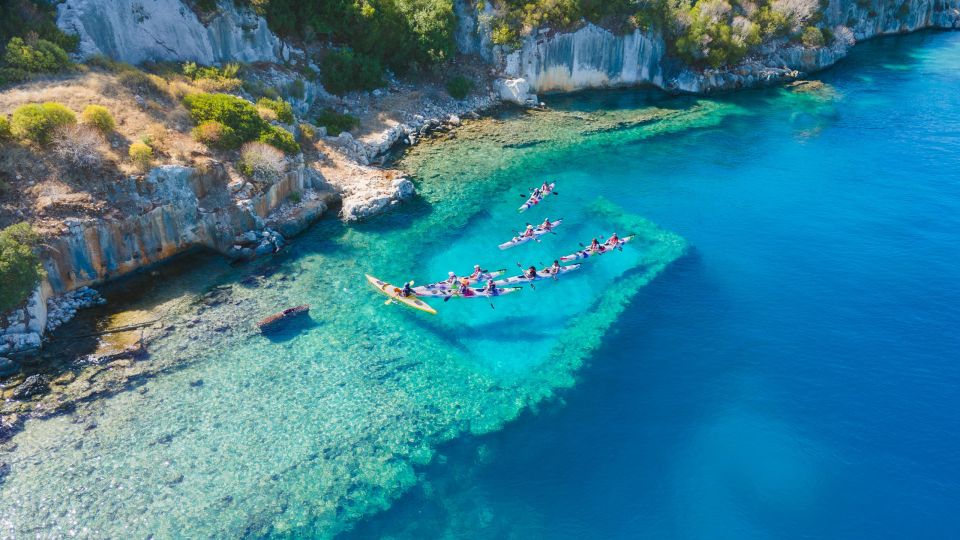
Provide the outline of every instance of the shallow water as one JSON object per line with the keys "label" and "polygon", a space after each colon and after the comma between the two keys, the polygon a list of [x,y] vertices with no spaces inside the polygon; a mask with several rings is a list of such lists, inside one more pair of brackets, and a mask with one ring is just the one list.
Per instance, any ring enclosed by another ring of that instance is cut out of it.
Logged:
{"label": "shallow water", "polygon": [[[355,229],[325,221],[296,242],[262,279],[241,281],[259,271],[206,262],[205,280],[236,285],[220,304],[202,306],[198,319],[224,321],[220,331],[180,324],[152,353],[182,366],[78,413],[29,424],[5,459],[13,465],[0,490],[1,536],[329,536],[358,521],[354,536],[427,537],[956,537],[958,502],[956,324],[960,322],[957,254],[960,147],[960,34],[925,34],[872,42],[823,78],[828,87],[804,92],[773,88],[715,99],[671,98],[645,91],[594,93],[554,99],[548,112],[512,113],[465,127],[453,139],[416,147],[400,164],[417,176],[421,199]],[[496,300],[435,302],[437,318],[389,305],[361,281],[365,271],[394,282],[410,277],[421,282],[482,263],[490,269],[544,263],[612,230],[641,237],[622,252],[591,260],[568,278]],[[284,306],[310,302],[312,319],[269,341],[249,330],[251,322]],[[549,216],[566,219],[555,236],[505,252],[495,248],[527,220]],[[559,194],[525,215],[515,212],[532,177],[557,180]]]}

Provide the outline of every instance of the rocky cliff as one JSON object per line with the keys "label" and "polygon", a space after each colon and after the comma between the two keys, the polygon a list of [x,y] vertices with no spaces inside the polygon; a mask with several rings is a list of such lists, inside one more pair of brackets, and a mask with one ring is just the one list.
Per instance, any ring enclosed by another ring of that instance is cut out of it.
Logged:
{"label": "rocky cliff", "polygon": [[[824,10],[824,27],[830,28],[836,39],[826,47],[812,48],[782,40],[766,43],[738,65],[720,69],[697,70],[688,68],[669,56],[663,37],[659,33],[635,31],[623,36],[588,23],[573,32],[553,32],[545,28],[526,38],[518,49],[507,51],[493,47],[494,64],[503,80],[498,85],[500,95],[504,100],[528,103],[535,98],[531,92],[571,91],[589,88],[649,84],[669,90],[700,92],[753,86],[791,80],[808,73],[828,67],[845,56],[849,48],[858,41],[881,35],[907,32],[928,28],[960,28],[960,0],[906,0],[902,3],[882,0],[831,0]],[[486,42],[481,36],[489,30],[476,19],[463,20],[473,34],[473,41],[463,37],[459,41],[470,45]],[[525,96],[516,89],[530,88]]]}
{"label": "rocky cliff", "polygon": [[65,31],[80,36],[79,53],[85,57],[100,54],[135,65],[150,60],[193,61],[205,64],[217,64],[229,61],[249,62],[262,61],[274,62],[289,59],[291,50],[269,30],[266,21],[248,8],[238,8],[232,0],[221,1],[217,13],[205,24],[182,0],[66,0],[58,6],[57,24]]}
{"label": "rocky cliff", "polygon": [[[266,229],[272,212],[287,202],[292,193],[308,194],[298,206],[302,211],[290,215],[286,221],[294,221],[295,225],[284,225],[288,231],[297,232],[326,208],[329,198],[308,196],[313,190],[323,189],[322,178],[310,168],[301,163],[259,195],[248,199],[234,198],[231,193],[237,186],[231,183],[224,167],[216,163],[205,171],[174,165],[156,168],[141,181],[130,179],[130,190],[153,208],[143,214],[120,220],[95,220],[88,223],[71,222],[69,233],[48,243],[43,255],[47,279],[54,295],[111,279],[193,248],[203,246],[238,257],[246,244],[255,244],[251,251],[260,247],[260,231]],[[257,237],[247,240],[242,233],[257,230]],[[271,251],[275,246],[273,235],[269,233]]]}

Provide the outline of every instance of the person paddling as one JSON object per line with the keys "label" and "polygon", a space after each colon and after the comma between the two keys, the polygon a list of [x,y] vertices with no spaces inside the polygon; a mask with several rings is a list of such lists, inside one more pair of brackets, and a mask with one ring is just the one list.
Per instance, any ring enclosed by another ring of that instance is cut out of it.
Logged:
{"label": "person paddling", "polygon": [[521,236],[524,237],[529,238],[534,236],[535,231],[533,226],[529,224],[528,224],[525,230],[522,234]]}
{"label": "person paddling", "polygon": [[542,185],[539,189],[540,193],[546,195],[551,189],[549,185],[545,180]]}
{"label": "person paddling", "polygon": [[470,276],[470,279],[474,280],[478,280],[483,274],[487,273],[487,270],[483,270],[479,264],[475,264],[474,267],[473,272]]}
{"label": "person paddling", "polygon": [[616,247],[619,244],[620,240],[616,232],[614,232],[607,241],[606,244],[612,247]]}
{"label": "person paddling", "polygon": [[492,279],[488,280],[483,289],[483,292],[489,296],[495,296],[498,294],[498,290],[494,281]]}
{"label": "person paddling", "polygon": [[457,276],[456,275],[453,271],[449,271],[451,272],[448,272],[448,277],[445,281],[446,284],[451,287],[455,286],[458,280]]}
{"label": "person paddling", "polygon": [[589,249],[593,251],[601,251],[602,247],[597,238],[594,238],[591,243],[588,249]]}
{"label": "person paddling", "polygon": [[531,266],[523,272],[524,277],[530,279],[536,278],[537,276],[537,271],[535,266]]}
{"label": "person paddling", "polygon": [[540,228],[545,231],[549,231],[552,230],[552,224],[548,216],[541,225]]}
{"label": "person paddling", "polygon": [[408,281],[410,282],[405,283],[399,294],[403,297],[411,297],[414,293],[412,289],[413,281]]}
{"label": "person paddling", "polygon": [[558,260],[555,260],[552,265],[548,268],[545,271],[555,276],[559,273],[561,266]]}
{"label": "person paddling", "polygon": [[468,296],[472,294],[469,287],[470,281],[466,278],[462,278],[460,281],[460,285],[458,290],[458,294],[462,296]]}

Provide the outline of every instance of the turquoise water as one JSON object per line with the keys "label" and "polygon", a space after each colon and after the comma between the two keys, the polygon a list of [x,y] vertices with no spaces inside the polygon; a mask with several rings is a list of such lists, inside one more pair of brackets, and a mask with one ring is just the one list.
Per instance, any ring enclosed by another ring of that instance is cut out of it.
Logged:
{"label": "turquoise water", "polygon": [[[0,486],[0,536],[173,537],[326,537],[348,528],[355,537],[434,538],[679,537],[954,537],[960,532],[956,406],[960,268],[957,264],[960,145],[960,34],[927,34],[866,43],[850,60],[822,76],[825,87],[747,92],[716,99],[672,98],[638,90],[554,98],[551,112],[509,113],[459,130],[455,138],[418,147],[400,162],[416,176],[421,199],[354,229],[325,221],[294,243],[269,271],[204,262],[204,279],[233,286],[218,305],[178,306],[178,315],[200,321],[178,326],[153,349],[154,360],[177,366],[129,391],[54,419],[29,423],[7,455],[12,470]],[[640,237],[623,251],[590,261],[575,275],[497,300],[436,302],[436,317],[390,305],[361,281],[365,271],[394,283],[410,277],[422,282],[481,263],[490,268],[544,263],[612,230]],[[250,331],[251,322],[284,306],[310,302],[312,320],[270,341]],[[497,249],[525,220],[564,217],[557,235],[503,253]],[[532,177],[556,179],[560,195],[522,216],[515,211]],[[195,291],[173,284],[165,296],[191,298]]]}

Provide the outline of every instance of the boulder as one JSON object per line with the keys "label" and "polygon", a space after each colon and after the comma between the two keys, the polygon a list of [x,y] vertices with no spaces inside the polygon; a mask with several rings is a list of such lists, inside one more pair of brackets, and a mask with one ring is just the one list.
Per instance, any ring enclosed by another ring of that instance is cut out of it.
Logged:
{"label": "boulder", "polygon": [[535,106],[538,102],[537,96],[530,91],[531,89],[527,80],[523,78],[515,78],[513,79],[498,79],[494,81],[494,89],[501,100],[524,106]]}

